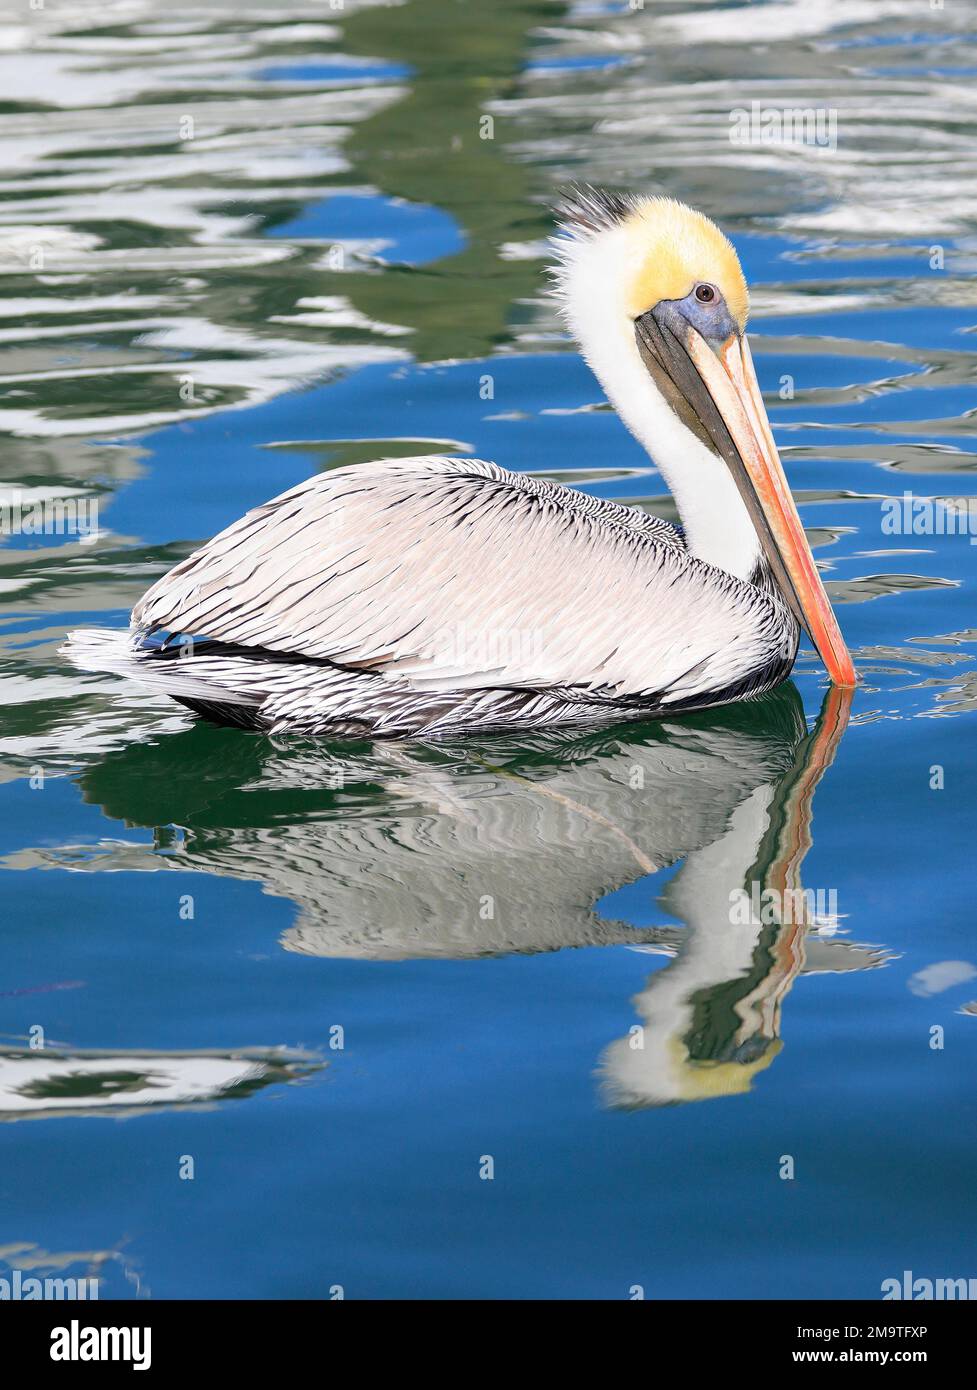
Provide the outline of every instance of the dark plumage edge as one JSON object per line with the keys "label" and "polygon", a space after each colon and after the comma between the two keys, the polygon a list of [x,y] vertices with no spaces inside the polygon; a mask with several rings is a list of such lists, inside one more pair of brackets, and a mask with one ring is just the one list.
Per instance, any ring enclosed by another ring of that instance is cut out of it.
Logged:
{"label": "dark plumage edge", "polygon": [[592,235],[619,225],[637,209],[639,201],[633,194],[613,191],[582,183],[570,185],[562,194],[554,210],[554,214],[559,227],[567,234],[578,237]]}

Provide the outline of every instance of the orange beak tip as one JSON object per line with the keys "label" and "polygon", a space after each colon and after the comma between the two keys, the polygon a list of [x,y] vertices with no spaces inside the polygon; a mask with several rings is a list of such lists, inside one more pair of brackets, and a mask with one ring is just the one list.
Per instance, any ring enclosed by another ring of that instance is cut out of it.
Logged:
{"label": "orange beak tip", "polygon": [[821,658],[824,664],[826,672],[832,684],[842,689],[854,689],[858,683],[858,676],[852,659],[846,647],[842,646],[840,650],[829,648],[829,654]]}

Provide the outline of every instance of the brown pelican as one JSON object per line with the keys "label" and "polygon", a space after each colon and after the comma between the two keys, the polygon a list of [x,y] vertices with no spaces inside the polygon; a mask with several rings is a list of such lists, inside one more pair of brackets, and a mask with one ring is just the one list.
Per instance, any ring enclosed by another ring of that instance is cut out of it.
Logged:
{"label": "brown pelican", "polygon": [[803,624],[835,684],[854,685],[854,669],[807,543],[770,430],[745,335],[749,294],[734,248],[707,217],[671,199],[613,195],[583,188],[562,204],[555,284],[561,311],[612,404],[658,465],[676,500],[683,530],[630,508],[482,461],[434,456],[372,462],[315,476],[248,513],[159,579],[133,609],[130,633],[75,632],[66,650],[78,665],[136,676],[211,719],[272,731],[433,737],[463,730],[592,724],[669,715],[758,695],[783,681],[792,668]]}

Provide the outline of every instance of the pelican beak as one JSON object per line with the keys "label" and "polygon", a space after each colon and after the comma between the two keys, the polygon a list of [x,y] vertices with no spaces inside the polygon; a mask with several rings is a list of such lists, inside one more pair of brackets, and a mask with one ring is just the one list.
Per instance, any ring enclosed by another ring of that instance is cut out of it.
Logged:
{"label": "pelican beak", "polygon": [[643,358],[666,399],[686,425],[727,463],[750,515],[778,585],[800,624],[806,629],[833,683],[852,688],[858,678],[811,552],[770,429],[748,343],[743,335],[735,332],[715,347],[684,318],[676,301],[665,301],[636,320],[637,341]]}

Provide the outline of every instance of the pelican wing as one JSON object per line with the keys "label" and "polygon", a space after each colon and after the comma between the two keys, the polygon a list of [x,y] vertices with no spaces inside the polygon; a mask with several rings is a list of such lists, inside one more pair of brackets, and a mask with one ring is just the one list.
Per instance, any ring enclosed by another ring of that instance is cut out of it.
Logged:
{"label": "pelican wing", "polygon": [[690,557],[675,529],[642,513],[480,461],[425,457],[372,462],[313,477],[244,516],[156,582],[132,612],[133,627],[146,633],[162,630],[332,662],[432,690],[498,687],[579,690],[582,698],[658,696],[676,700],[693,688],[718,689],[762,666],[783,643],[783,619],[773,598]]}

